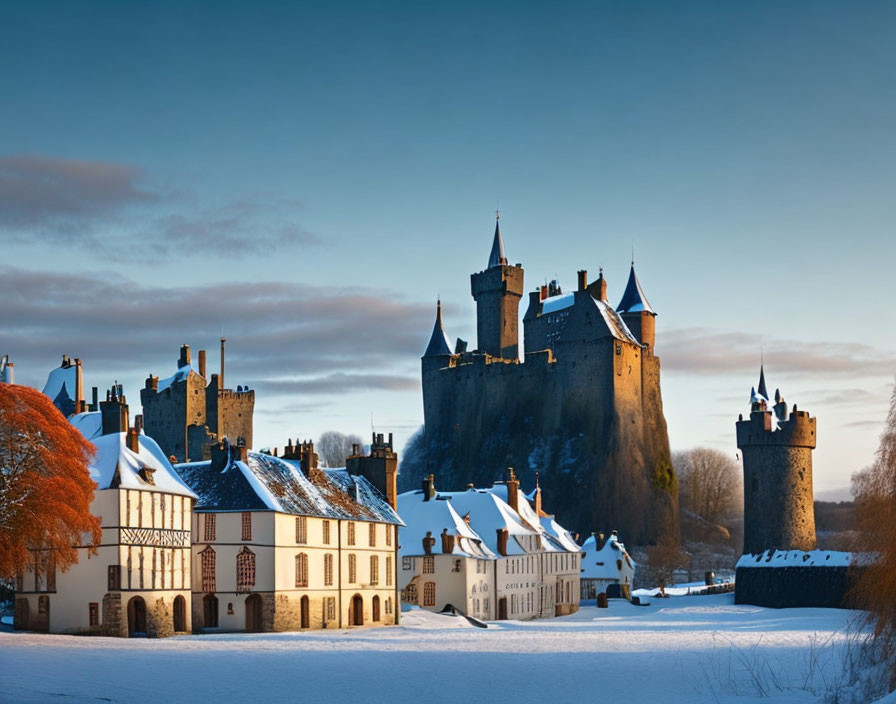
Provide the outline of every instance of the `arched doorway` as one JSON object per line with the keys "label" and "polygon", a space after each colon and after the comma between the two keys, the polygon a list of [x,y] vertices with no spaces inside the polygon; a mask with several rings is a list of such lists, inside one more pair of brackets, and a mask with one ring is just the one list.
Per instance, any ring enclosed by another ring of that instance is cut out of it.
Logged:
{"label": "arched doorway", "polygon": [[376,622],[380,621],[380,599],[378,595],[374,595],[372,602],[372,621]]}
{"label": "arched doorway", "polygon": [[174,598],[173,611],[173,623],[175,632],[184,632],[187,630],[186,625],[186,603],[185,599],[181,594]]}
{"label": "arched doorway", "polygon": [[142,597],[136,596],[129,600],[127,607],[128,627],[128,634],[130,638],[139,635],[145,636],[147,632],[146,613],[145,601]]}
{"label": "arched doorway", "polygon": [[508,618],[507,605],[507,597],[501,597],[498,602],[498,620],[505,620]]}
{"label": "arched doorway", "polygon": [[252,594],[245,599],[245,613],[246,617],[245,630],[249,632],[260,632],[262,629],[262,608],[263,604],[261,596],[257,594]]}
{"label": "arched doorway", "polygon": [[307,595],[301,597],[300,604],[300,628],[305,629],[310,628],[310,608],[309,599]]}
{"label": "arched doorway", "polygon": [[357,594],[352,597],[350,604],[350,608],[349,621],[351,626],[360,626],[364,624],[363,603],[363,598]]}
{"label": "arched doorway", "polygon": [[214,628],[218,627],[218,611],[219,605],[217,597],[212,594],[207,594],[203,599],[203,623],[205,628]]}

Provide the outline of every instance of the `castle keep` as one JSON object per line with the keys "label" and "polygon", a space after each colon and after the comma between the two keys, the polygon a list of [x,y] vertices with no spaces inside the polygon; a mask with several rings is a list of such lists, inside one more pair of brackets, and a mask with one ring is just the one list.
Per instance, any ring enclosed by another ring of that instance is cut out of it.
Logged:
{"label": "castle keep", "polygon": [[166,456],[175,457],[177,461],[197,461],[209,458],[211,445],[227,437],[234,445],[252,446],[253,418],[255,393],[239,385],[236,390],[224,388],[225,339],[221,338],[220,373],[207,376],[206,350],[199,350],[197,367],[192,364],[190,346],[185,344],[181,348],[175,374],[161,381],[155,376],[149,375],[141,392],[145,432],[156,440]]}
{"label": "castle keep", "polygon": [[422,441],[409,450],[400,479],[404,489],[415,487],[431,472],[453,489],[490,484],[512,465],[525,483],[535,484],[535,472],[541,472],[545,494],[562,521],[582,532],[598,528],[622,530],[635,543],[655,542],[665,531],[677,538],[677,483],[669,459],[669,448],[660,392],[660,361],[654,352],[655,313],[645,297],[632,266],[625,292],[617,308],[609,304],[604,273],[589,283],[586,271],[579,271],[576,291],[564,292],[556,281],[530,292],[523,322],[523,354],[521,360],[518,330],[518,306],[524,291],[523,266],[508,264],[498,222],[486,269],[471,276],[471,290],[477,305],[477,349],[471,353],[462,339],[452,349],[443,328],[439,303],[432,335],[421,362],[425,426]]}

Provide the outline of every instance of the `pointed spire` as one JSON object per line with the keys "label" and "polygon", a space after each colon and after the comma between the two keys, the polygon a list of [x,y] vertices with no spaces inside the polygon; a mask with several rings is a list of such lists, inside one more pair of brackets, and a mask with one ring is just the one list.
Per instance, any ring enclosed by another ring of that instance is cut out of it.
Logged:
{"label": "pointed spire", "polygon": [[765,400],[769,400],[769,395],[767,390],[766,383],[764,375],[764,366],[765,365],[761,364],[760,372],[760,376],[758,388],[758,394],[762,396]]}
{"label": "pointed spire", "polygon": [[496,225],[493,243],[488,263],[488,268],[507,264],[507,259],[505,253],[502,236],[500,230],[500,216],[498,211],[496,211]]}
{"label": "pointed spire", "polygon": [[634,267],[634,263],[632,263],[630,274],[623,296],[617,308],[617,312],[622,313],[626,313],[647,312],[656,315],[654,311],[647,300],[636,275]]}
{"label": "pointed spire", "polygon": [[441,303],[439,299],[437,302],[437,314],[430,340],[423,357],[445,355],[450,355],[451,351],[450,344],[444,331],[441,313]]}

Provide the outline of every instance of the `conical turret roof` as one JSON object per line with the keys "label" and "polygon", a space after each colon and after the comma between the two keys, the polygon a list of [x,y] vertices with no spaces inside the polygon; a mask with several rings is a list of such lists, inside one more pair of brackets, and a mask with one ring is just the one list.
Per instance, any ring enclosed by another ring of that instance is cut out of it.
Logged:
{"label": "conical turret roof", "polygon": [[496,219],[496,225],[492,248],[489,258],[488,268],[491,268],[495,266],[506,265],[507,261],[500,229],[499,216]]}
{"label": "conical turret roof", "polygon": [[445,355],[451,355],[451,350],[450,343],[444,331],[441,314],[441,304],[438,300],[437,307],[437,313],[431,337],[423,357]]}
{"label": "conical turret roof", "polygon": [[767,390],[766,383],[764,375],[764,365],[761,365],[760,370],[760,376],[758,388],[758,394],[762,396],[766,401],[770,398]]}
{"label": "conical turret roof", "polygon": [[657,315],[650,305],[641,287],[635,272],[634,263],[632,263],[630,274],[622,299],[616,309],[618,313],[623,313],[646,312]]}

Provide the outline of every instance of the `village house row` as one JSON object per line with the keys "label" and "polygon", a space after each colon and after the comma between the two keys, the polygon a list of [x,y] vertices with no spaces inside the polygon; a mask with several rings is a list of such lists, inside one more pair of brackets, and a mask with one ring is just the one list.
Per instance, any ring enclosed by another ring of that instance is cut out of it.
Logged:
{"label": "village house row", "polygon": [[[102,518],[102,540],[95,555],[80,547],[78,564],[58,574],[51,556],[36,552],[33,568],[18,579],[15,604],[16,628],[61,633],[162,636],[197,631],[285,631],[399,623],[402,603],[437,611],[449,604],[461,612],[483,620],[540,618],[570,613],[578,609],[583,553],[573,537],[542,510],[540,487],[527,499],[512,471],[492,488],[436,493],[432,476],[420,490],[397,495],[397,458],[390,438],[376,433],[367,452],[356,445],[344,468],[321,468],[312,442],[289,442],[282,452],[250,452],[244,444],[206,431],[206,459],[180,462],[148,434],[139,415],[131,426],[128,405],[120,385],[113,386],[102,401],[83,402],[80,360],[63,359],[63,365],[52,372],[44,391],[97,449],[89,471],[98,485],[91,511]],[[207,383],[189,363],[189,348],[181,350],[181,365],[173,378],[152,382],[153,390],[175,395],[200,384],[214,388],[220,378]],[[629,581],[630,574],[610,568],[607,581]],[[12,364],[2,379],[12,384]]]}

